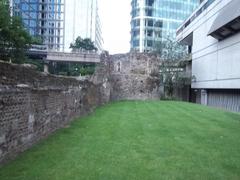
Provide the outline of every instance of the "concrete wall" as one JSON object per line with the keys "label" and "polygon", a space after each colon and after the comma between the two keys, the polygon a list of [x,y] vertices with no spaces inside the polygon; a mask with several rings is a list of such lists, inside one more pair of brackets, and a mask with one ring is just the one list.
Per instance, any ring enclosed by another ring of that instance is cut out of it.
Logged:
{"label": "concrete wall", "polygon": [[212,37],[208,35],[209,31],[212,26],[214,21],[217,17],[222,9],[232,1],[230,0],[217,0],[187,27],[178,37],[179,40],[182,40],[193,32],[192,61],[192,75],[196,76],[196,81],[192,83],[192,88],[201,89],[240,89],[240,73],[239,69],[240,63],[240,33],[221,41],[219,41]]}
{"label": "concrete wall", "polygon": [[240,86],[240,73],[239,69],[240,65],[240,33],[238,33],[221,41],[220,41],[208,35],[209,32],[215,20],[218,16],[222,9],[228,5],[232,0],[216,0],[205,10],[178,35],[177,38],[180,41],[184,41],[192,44],[192,75],[196,77],[193,83],[192,81],[192,89],[194,89],[198,92],[196,94],[195,92],[196,102],[201,104],[206,105],[223,108],[227,110],[239,112],[240,101],[238,100],[239,96],[236,92],[239,92]]}

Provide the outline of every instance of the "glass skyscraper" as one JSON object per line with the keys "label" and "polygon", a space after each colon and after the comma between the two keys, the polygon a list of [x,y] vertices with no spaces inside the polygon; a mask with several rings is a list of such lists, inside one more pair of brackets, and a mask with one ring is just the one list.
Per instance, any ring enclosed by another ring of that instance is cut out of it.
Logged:
{"label": "glass skyscraper", "polygon": [[177,29],[183,22],[195,9],[201,2],[198,0],[132,0],[131,4],[132,6],[132,10],[131,14],[132,18],[131,23],[131,50],[134,50],[142,52],[147,51],[151,51],[157,42],[160,42],[167,38],[171,38],[171,39],[175,38]]}
{"label": "glass skyscraper", "polygon": [[12,8],[12,14],[16,16],[20,16],[26,28],[30,34],[36,37],[40,37],[45,45],[47,45],[49,49],[60,50],[64,49],[64,0],[12,0],[10,1]]}
{"label": "glass skyscraper", "polygon": [[98,49],[100,51],[102,50],[103,42],[101,24],[99,13],[99,6],[98,1],[100,0],[67,0],[65,4],[65,19],[67,23],[65,25],[65,51],[71,51],[70,46],[70,44],[74,42],[79,35],[83,38],[90,38]]}

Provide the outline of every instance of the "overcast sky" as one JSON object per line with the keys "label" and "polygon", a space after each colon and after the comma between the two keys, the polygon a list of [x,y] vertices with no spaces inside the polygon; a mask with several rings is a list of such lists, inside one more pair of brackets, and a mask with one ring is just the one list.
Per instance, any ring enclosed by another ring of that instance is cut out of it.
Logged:
{"label": "overcast sky", "polygon": [[110,52],[110,54],[123,53],[127,53],[130,49],[130,21],[131,1],[129,0],[99,0],[99,10],[101,18],[102,24],[103,35],[104,43],[104,49]]}

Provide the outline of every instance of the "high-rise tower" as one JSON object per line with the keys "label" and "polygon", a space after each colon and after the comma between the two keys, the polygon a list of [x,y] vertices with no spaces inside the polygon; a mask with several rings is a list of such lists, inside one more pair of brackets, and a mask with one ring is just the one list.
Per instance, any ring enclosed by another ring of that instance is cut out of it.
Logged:
{"label": "high-rise tower", "polygon": [[131,23],[131,50],[136,50],[142,52],[152,50],[155,44],[162,41],[168,37],[171,38],[175,38],[176,30],[181,24],[193,11],[199,4],[199,0],[132,0],[131,4],[132,6],[132,10],[131,14],[132,18]]}
{"label": "high-rise tower", "polygon": [[10,1],[12,8],[12,14],[16,16],[20,16],[24,24],[24,25],[31,35],[41,38],[44,44],[48,46],[49,49],[56,50],[62,50],[64,47],[64,0],[12,0]]}
{"label": "high-rise tower", "polygon": [[74,42],[79,35],[83,38],[90,38],[98,49],[100,52],[102,49],[103,40],[102,38],[101,23],[98,10],[98,0],[67,0],[65,6],[65,18],[66,22],[65,27],[65,51],[70,51],[69,46],[70,48],[70,44]]}

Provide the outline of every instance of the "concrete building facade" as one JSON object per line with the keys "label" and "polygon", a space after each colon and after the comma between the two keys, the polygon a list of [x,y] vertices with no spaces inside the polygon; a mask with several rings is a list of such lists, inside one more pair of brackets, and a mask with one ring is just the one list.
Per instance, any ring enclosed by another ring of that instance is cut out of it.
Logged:
{"label": "concrete building facade", "polygon": [[167,38],[171,38],[171,39],[175,38],[175,34],[176,30],[181,24],[193,11],[199,4],[200,0],[132,0],[131,4],[132,6],[132,10],[131,14],[132,18],[131,23],[131,50],[139,51],[142,52],[147,51],[151,51],[155,45],[155,44],[160,42]]}
{"label": "concrete building facade", "polygon": [[67,51],[71,51],[70,46],[70,44],[74,42],[79,35],[83,38],[90,38],[98,49],[100,52],[102,49],[103,43],[102,32],[101,23],[99,14],[98,10],[98,0],[67,0],[65,4],[65,22],[66,20],[65,27],[65,38],[64,43],[65,45],[64,50]]}
{"label": "concrete building facade", "polygon": [[189,46],[189,50],[192,54],[192,82],[193,96],[195,96],[195,101],[202,104],[207,105],[224,108],[230,110],[240,112],[240,69],[239,71],[240,63],[240,5],[239,0],[204,0],[199,7],[182,25],[177,31],[177,40]]}

